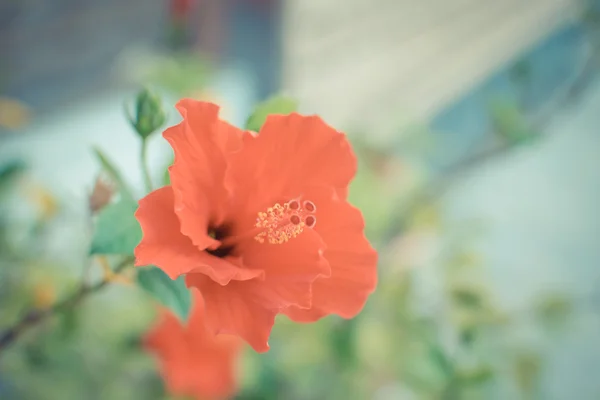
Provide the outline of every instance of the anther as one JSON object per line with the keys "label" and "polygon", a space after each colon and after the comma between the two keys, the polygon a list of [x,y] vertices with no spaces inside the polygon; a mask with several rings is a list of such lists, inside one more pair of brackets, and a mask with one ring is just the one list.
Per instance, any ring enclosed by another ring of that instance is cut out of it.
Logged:
{"label": "anther", "polygon": [[305,227],[312,228],[316,223],[316,218],[313,214],[316,210],[315,204],[308,200],[301,202],[295,199],[281,205],[278,203],[266,210],[266,212],[259,212],[256,220],[255,227],[258,231],[253,238],[261,243],[280,244],[286,242],[302,233]]}
{"label": "anther", "polygon": [[312,215],[309,215],[305,217],[304,222],[307,227],[312,228],[316,225],[316,217]]}
{"label": "anther", "polygon": [[300,208],[300,204],[297,200],[293,200],[287,203],[289,209],[292,210],[298,210]]}
{"label": "anther", "polygon": [[316,207],[314,203],[308,200],[307,200],[303,202],[303,207],[307,212],[311,213],[316,211]]}

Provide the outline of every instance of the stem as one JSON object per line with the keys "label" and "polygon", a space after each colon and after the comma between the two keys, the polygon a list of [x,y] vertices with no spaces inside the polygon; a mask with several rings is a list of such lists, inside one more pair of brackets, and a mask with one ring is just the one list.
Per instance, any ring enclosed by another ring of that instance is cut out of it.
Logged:
{"label": "stem", "polygon": [[[10,327],[0,333],[0,353],[5,350],[25,333],[29,329],[39,324],[58,313],[71,309],[77,306],[89,295],[97,292],[108,284],[111,281],[105,279],[89,287],[85,282],[73,293],[61,301],[49,308],[40,310],[31,310],[24,315],[20,320]],[[132,264],[133,258],[127,257],[115,267],[114,272],[119,273]]]}
{"label": "stem", "polygon": [[153,185],[149,171],[147,160],[147,140],[142,138],[140,159],[143,176],[146,190],[149,194],[153,189]]}

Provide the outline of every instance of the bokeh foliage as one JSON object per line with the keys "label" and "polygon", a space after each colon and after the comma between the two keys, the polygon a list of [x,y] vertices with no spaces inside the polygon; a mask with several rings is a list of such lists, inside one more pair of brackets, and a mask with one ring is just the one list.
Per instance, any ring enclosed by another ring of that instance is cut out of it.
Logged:
{"label": "bokeh foliage", "polygon": [[[479,222],[447,221],[435,197],[426,195],[434,179],[425,166],[422,146],[406,147],[400,157],[384,148],[368,144],[352,136],[360,167],[349,199],[364,212],[368,236],[380,252],[379,287],[359,316],[351,321],[331,316],[311,325],[298,325],[280,316],[270,340],[271,351],[263,355],[247,350],[240,362],[240,391],[236,399],[457,399],[479,399],[509,394],[507,398],[535,398],[544,361],[543,351],[512,338],[511,332],[522,317],[530,316],[541,332],[564,327],[573,308],[567,295],[552,293],[526,310],[504,310],[495,297],[482,256],[473,244],[485,231]],[[31,332],[0,358],[0,399],[168,399],[152,359],[143,351],[139,340],[153,320],[157,301],[174,309],[184,319],[190,306],[182,282],[173,282],[156,269],[142,269],[133,277],[115,282],[74,309],[61,314]],[[83,256],[79,265],[65,266],[61,258],[47,253],[45,244],[55,225],[65,223],[70,212],[48,189],[29,178],[20,162],[0,167],[0,326],[7,326],[29,307],[47,307],[76,287],[83,273],[92,281],[107,275],[102,265],[116,265],[118,257],[130,255],[141,234],[133,216],[136,195],[106,154],[96,148],[99,169],[118,190],[111,203],[88,221],[91,260]],[[498,103],[493,114],[501,135],[517,146],[530,132],[512,106]],[[257,106],[246,127],[258,131],[268,113],[291,112],[297,107],[291,99],[277,97]],[[182,90],[174,73],[163,76],[175,93]],[[25,218],[14,218],[16,208],[26,207]]]}

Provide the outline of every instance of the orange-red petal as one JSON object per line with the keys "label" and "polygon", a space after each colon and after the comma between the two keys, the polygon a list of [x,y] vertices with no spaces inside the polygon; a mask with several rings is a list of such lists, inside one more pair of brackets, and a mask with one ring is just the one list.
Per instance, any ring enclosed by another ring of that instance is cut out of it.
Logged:
{"label": "orange-red petal", "polygon": [[204,319],[204,306],[201,296],[197,294],[188,323],[185,327],[170,311],[162,310],[157,323],[146,335],[144,339],[145,348],[156,354],[168,391],[173,394],[182,395],[189,395],[204,399],[215,398],[222,398],[233,394],[236,388],[235,364],[241,347],[241,340],[228,336],[214,336],[207,331]]}
{"label": "orange-red petal", "polygon": [[212,330],[214,334],[232,334],[240,337],[253,347],[255,351],[262,353],[269,350],[268,340],[274,321],[276,313],[267,309],[258,303],[247,293],[246,286],[247,282],[232,281],[228,285],[222,286],[209,279],[204,274],[188,274],[186,278],[187,286],[199,289],[204,299],[207,327]]}
{"label": "orange-red petal", "polygon": [[357,161],[346,136],[328,125],[319,116],[303,116],[296,113],[288,115],[270,115],[257,136],[247,135],[243,137],[243,150],[235,154],[231,160],[230,176],[236,184],[236,197],[240,200],[237,204],[238,208],[255,213],[288,196],[297,196],[308,186],[327,186],[339,189],[342,195],[356,172]]}
{"label": "orange-red petal", "polygon": [[[186,339],[184,332],[181,328],[181,324],[175,315],[165,309],[159,313],[158,322],[154,327],[147,332],[144,338],[144,344],[148,347],[154,349],[160,349],[162,357],[166,360],[172,360],[180,358],[186,351],[185,347]],[[168,332],[167,336],[164,332]]]}
{"label": "orange-red petal", "polygon": [[200,249],[215,248],[219,243],[208,235],[209,225],[220,225],[223,221],[230,190],[226,185],[225,175],[228,164],[227,155],[240,149],[242,133],[244,132],[218,119],[219,107],[211,103],[195,101],[190,99],[184,99],[177,103],[177,107],[183,118],[183,122],[166,130],[162,135],[171,145],[175,154],[174,164],[170,167],[169,172],[175,198],[175,211],[181,221],[181,232],[189,238]]}
{"label": "orange-red petal", "polygon": [[134,251],[137,266],[154,265],[160,268],[173,279],[190,272],[201,272],[220,284],[226,284],[232,280],[241,280],[252,279],[263,275],[263,271],[238,267],[227,259],[218,258],[200,250],[192,244],[191,240],[181,233],[179,220],[174,211],[174,197],[170,185],[154,191],[139,201],[139,207],[135,214],[142,228],[143,238]]}
{"label": "orange-red petal", "polygon": [[324,256],[325,244],[318,233],[307,228],[298,236],[285,243],[279,244],[260,243],[254,240],[249,241],[243,249],[243,255],[244,265],[265,271],[265,281],[250,281],[245,287],[255,300],[264,307],[273,310],[279,310],[294,305],[301,308],[309,308],[311,304],[311,285],[319,276],[330,276],[331,270],[328,262]]}
{"label": "orange-red petal", "polygon": [[311,198],[318,207],[317,222],[315,229],[321,236],[327,247],[324,254],[331,267],[331,276],[320,278],[313,283],[312,292],[312,307],[307,310],[292,306],[284,312],[293,320],[299,322],[313,322],[329,314],[336,314],[346,318],[351,318],[357,315],[363,307],[368,297],[375,289],[377,281],[377,254],[364,236],[364,222],[361,212],[342,199],[331,189],[323,189],[319,191],[311,191]]}

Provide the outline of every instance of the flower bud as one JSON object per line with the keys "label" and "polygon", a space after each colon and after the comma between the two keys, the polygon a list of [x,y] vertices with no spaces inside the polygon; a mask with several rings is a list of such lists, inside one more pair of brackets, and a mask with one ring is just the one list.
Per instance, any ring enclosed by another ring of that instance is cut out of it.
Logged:
{"label": "flower bud", "polygon": [[154,132],[158,130],[166,121],[166,114],[163,108],[162,101],[158,94],[147,88],[146,88],[139,92],[136,98],[135,109],[135,117],[129,116],[130,122],[138,134],[144,139],[148,137]]}
{"label": "flower bud", "polygon": [[93,190],[89,197],[89,208],[93,215],[97,213],[104,207],[109,204],[115,191],[113,186],[101,178],[99,176],[96,180]]}
{"label": "flower bud", "polygon": [[33,302],[36,308],[41,309],[46,309],[52,306],[56,300],[56,291],[54,286],[48,282],[41,283],[40,281],[33,289]]}

